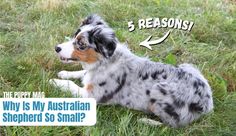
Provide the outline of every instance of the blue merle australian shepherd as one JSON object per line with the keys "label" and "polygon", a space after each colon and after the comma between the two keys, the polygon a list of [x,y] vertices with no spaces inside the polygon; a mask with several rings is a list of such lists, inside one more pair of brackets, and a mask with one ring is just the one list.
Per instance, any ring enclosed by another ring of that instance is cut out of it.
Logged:
{"label": "blue merle australian shepherd", "polygon": [[[173,127],[178,127],[186,125],[199,118],[200,116],[209,112],[213,109],[213,102],[211,89],[207,81],[203,76],[198,69],[189,64],[182,64],[176,67],[171,65],[151,61],[146,58],[142,58],[135,55],[128,49],[126,45],[121,44],[116,37],[114,31],[97,15],[91,15],[84,20],[72,39],[70,41],[57,45],[55,49],[61,61],[65,63],[80,62],[84,70],[76,71],[62,71],[58,73],[58,77],[62,79],[51,79],[49,82],[54,85],[59,87],[63,90],[69,91],[75,96],[88,97],[95,98],[98,103],[117,104],[134,109],[155,114],[165,123]],[[70,78],[74,78],[81,79],[84,86],[80,87],[73,82],[68,80]]]}

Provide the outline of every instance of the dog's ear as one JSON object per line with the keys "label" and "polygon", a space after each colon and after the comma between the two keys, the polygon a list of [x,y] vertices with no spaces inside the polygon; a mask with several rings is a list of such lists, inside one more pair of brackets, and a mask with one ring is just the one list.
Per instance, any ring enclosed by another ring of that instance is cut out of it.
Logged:
{"label": "dog's ear", "polygon": [[95,25],[93,26],[99,25],[103,25],[107,26],[107,25],[103,19],[99,16],[97,14],[93,14],[89,16],[82,22],[81,26],[88,25]]}
{"label": "dog's ear", "polygon": [[97,52],[101,53],[105,58],[108,58],[112,56],[116,48],[117,41],[117,37],[116,39],[115,34],[111,28],[107,27],[102,27],[98,26],[89,32],[89,41],[94,43],[96,46],[96,48]]}

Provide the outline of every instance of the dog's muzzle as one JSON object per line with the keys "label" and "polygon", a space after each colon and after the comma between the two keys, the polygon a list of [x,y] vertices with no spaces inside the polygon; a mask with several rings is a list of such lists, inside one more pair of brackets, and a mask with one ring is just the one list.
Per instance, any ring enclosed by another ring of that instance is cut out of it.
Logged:
{"label": "dog's muzzle", "polygon": [[[77,58],[66,58],[59,55],[61,61],[62,60],[63,62],[74,61],[79,61],[79,59]],[[60,48],[62,47],[55,46],[55,51],[59,54],[62,49]]]}

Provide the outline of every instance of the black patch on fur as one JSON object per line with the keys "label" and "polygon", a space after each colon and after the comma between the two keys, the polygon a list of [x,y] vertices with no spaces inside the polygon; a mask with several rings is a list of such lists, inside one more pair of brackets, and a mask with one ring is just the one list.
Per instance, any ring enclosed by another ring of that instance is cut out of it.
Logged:
{"label": "black patch on fur", "polygon": [[94,19],[93,18],[97,17],[95,15],[91,15],[89,16],[83,21],[81,26],[87,25],[93,23]]}
{"label": "black patch on fur", "polygon": [[192,112],[202,112],[203,111],[203,107],[200,106],[199,103],[191,103],[189,106],[189,110]]}
{"label": "black patch on fur", "polygon": [[148,74],[146,72],[145,75],[142,76],[142,80],[144,80],[148,79]]}
{"label": "black patch on fur", "polygon": [[130,102],[127,102],[126,104],[127,106],[130,105]]}
{"label": "black patch on fur", "polygon": [[82,29],[76,29],[78,30],[74,33],[74,37],[76,37],[81,30]]}
{"label": "black patch on fur", "polygon": [[157,78],[157,76],[158,72],[156,70],[155,72],[151,74],[151,76],[153,79],[154,80],[158,79]]}
{"label": "black patch on fur", "polygon": [[195,80],[193,84],[194,88],[199,89],[199,87],[203,87],[204,88],[205,87],[205,83],[199,79],[197,78],[196,82]]}
{"label": "black patch on fur", "polygon": [[175,111],[174,107],[171,105],[167,103],[166,102],[166,107],[164,109],[165,112],[176,120],[179,121],[179,116]]}
{"label": "black patch on fur", "polygon": [[199,79],[197,78],[193,83],[193,87],[196,89],[194,93],[195,94],[200,95],[198,96],[202,98],[203,96],[201,90],[200,92],[201,88],[204,88],[205,87],[205,83]]}
{"label": "black patch on fur", "polygon": [[120,78],[122,77],[117,77],[116,81],[118,84],[122,81],[121,80]]}
{"label": "black patch on fur", "polygon": [[96,25],[103,25],[103,23],[101,22],[97,22]]}
{"label": "black patch on fur", "polygon": [[199,90],[198,88],[197,90],[193,93],[199,95],[200,98],[202,98],[202,94]]}
{"label": "black patch on fur", "polygon": [[[95,43],[97,51],[103,55],[103,56],[107,58],[113,55],[113,54],[115,50],[117,41],[115,37],[115,33],[111,31],[110,31],[106,33],[105,32],[107,31],[103,29],[109,29],[111,28],[107,28],[97,27],[92,30],[88,32],[89,36],[89,42]],[[108,39],[107,35],[110,35],[108,36],[112,38],[109,38]]]}
{"label": "black patch on fur", "polygon": [[[88,35],[88,40],[90,44],[94,43],[94,38],[93,40],[92,34],[89,34],[92,32],[88,32],[89,36]],[[98,52],[98,49],[95,48],[95,51]]]}
{"label": "black patch on fur", "polygon": [[178,79],[182,79],[185,75],[185,73],[182,69],[179,69],[178,73],[177,71],[177,75]]}
{"label": "black patch on fur", "polygon": [[95,48],[94,50],[97,52],[99,51]]}
{"label": "black patch on fur", "polygon": [[106,95],[103,95],[101,99],[98,101],[101,103],[105,103],[111,99],[113,98],[113,96],[117,94],[123,87],[126,81],[127,73],[125,73],[122,75],[122,79],[121,79],[119,83],[118,81],[118,85],[114,91]]}
{"label": "black patch on fur", "polygon": [[152,104],[156,102],[156,99],[152,98],[151,97],[150,102]]}
{"label": "black patch on fur", "polygon": [[164,89],[160,87],[159,89],[162,94],[165,95],[167,94],[167,91]]}
{"label": "black patch on fur", "polygon": [[185,105],[185,102],[181,100],[174,100],[174,102],[173,102],[176,107],[181,108]]}
{"label": "black patch on fur", "polygon": [[208,94],[205,96],[208,98],[210,98],[210,95]]}
{"label": "black patch on fur", "polygon": [[165,74],[161,76],[164,78],[162,79],[166,79],[167,77],[167,75]]}
{"label": "black patch on fur", "polygon": [[105,90],[105,94],[106,93],[109,91]]}
{"label": "black patch on fur", "polygon": [[199,85],[198,87],[198,82],[196,81],[194,81],[193,86],[194,88],[198,89]]}
{"label": "black patch on fur", "polygon": [[91,16],[87,17],[82,23],[82,26],[85,25],[89,24],[92,17],[93,16]]}
{"label": "black patch on fur", "polygon": [[138,74],[138,77],[141,78],[142,76],[141,70]]}
{"label": "black patch on fur", "polygon": [[146,90],[146,95],[150,96],[150,90]]}
{"label": "black patch on fur", "polygon": [[103,86],[107,83],[105,81],[100,83],[99,82],[99,86]]}

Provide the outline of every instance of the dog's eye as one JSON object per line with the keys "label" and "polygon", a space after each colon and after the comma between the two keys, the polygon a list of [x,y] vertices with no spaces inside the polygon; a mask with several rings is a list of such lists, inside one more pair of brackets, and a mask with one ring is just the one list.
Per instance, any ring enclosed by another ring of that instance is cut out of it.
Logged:
{"label": "dog's eye", "polygon": [[76,45],[82,45],[82,44],[78,39],[76,43],[78,44]]}
{"label": "dog's eye", "polygon": [[80,41],[77,41],[76,49],[80,50],[84,50],[88,48],[89,47]]}
{"label": "dog's eye", "polygon": [[78,49],[80,50],[84,50],[88,48],[87,46],[79,46]]}

